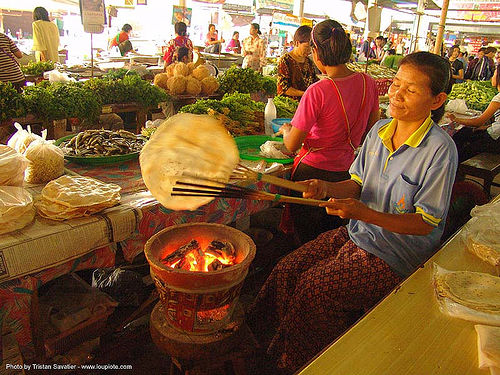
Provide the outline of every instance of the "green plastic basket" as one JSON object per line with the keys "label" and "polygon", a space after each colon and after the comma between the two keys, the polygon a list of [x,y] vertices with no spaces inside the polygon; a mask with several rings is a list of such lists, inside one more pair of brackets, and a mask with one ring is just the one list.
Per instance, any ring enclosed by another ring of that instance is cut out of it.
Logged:
{"label": "green plastic basket", "polygon": [[283,139],[278,137],[274,138],[264,135],[251,135],[247,136],[242,136],[234,138],[240,153],[240,158],[246,160],[264,160],[267,162],[275,162],[285,164],[293,163],[294,158],[280,159],[267,158],[260,155],[260,146],[266,142],[270,140],[274,141],[283,142]]}
{"label": "green plastic basket", "polygon": [[[71,162],[83,165],[90,165],[97,166],[104,165],[117,164],[125,162],[131,160],[138,159],[140,152],[130,153],[121,155],[105,156],[91,156],[85,157],[77,156],[65,155],[65,159]],[[58,146],[63,142],[71,139],[75,135],[69,135],[58,139],[54,144]]]}

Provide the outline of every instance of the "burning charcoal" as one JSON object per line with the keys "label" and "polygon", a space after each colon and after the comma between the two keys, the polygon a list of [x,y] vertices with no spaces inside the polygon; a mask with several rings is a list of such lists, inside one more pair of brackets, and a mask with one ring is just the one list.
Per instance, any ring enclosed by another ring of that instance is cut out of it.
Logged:
{"label": "burning charcoal", "polygon": [[227,259],[233,258],[236,256],[236,252],[234,247],[229,241],[225,240],[213,240],[208,246],[206,251],[215,252]]}
{"label": "burning charcoal", "polygon": [[224,268],[224,265],[217,259],[215,259],[208,267],[208,271],[217,271]]}
{"label": "burning charcoal", "polygon": [[185,255],[194,250],[198,250],[199,249],[201,250],[199,243],[195,240],[193,239],[187,244],[180,247],[176,250],[162,259],[160,261],[168,265],[172,264],[176,261],[185,257]]}

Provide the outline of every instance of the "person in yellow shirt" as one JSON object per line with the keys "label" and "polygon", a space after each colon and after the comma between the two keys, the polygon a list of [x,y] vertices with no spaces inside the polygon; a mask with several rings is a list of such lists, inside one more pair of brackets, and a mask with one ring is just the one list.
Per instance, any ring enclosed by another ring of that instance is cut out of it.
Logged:
{"label": "person in yellow shirt", "polygon": [[58,62],[59,32],[58,27],[52,22],[50,22],[47,10],[42,7],[36,7],[33,12],[33,46],[32,48],[35,52],[37,62],[38,61],[49,61]]}

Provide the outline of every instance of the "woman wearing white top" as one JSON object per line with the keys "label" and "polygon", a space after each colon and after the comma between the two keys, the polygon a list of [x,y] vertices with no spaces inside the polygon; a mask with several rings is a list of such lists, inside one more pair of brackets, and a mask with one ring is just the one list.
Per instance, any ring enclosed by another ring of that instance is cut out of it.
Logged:
{"label": "woman wearing white top", "polygon": [[244,57],[242,67],[247,68],[248,67],[260,72],[265,64],[266,66],[266,44],[265,40],[260,37],[260,26],[256,23],[252,23],[250,27],[250,36],[244,39],[242,43],[242,53]]}

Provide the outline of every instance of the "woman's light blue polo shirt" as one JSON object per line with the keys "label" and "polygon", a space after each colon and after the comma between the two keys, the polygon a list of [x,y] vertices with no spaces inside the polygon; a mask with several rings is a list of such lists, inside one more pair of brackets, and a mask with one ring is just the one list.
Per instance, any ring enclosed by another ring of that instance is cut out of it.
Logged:
{"label": "woman's light blue polo shirt", "polygon": [[357,246],[383,260],[395,271],[405,277],[415,271],[418,266],[430,257],[439,245],[443,231],[458,163],[457,150],[451,138],[432,121],[430,117],[397,150],[393,150],[392,137],[396,128],[396,120],[380,120],[370,130],[359,154],[350,168],[351,178],[362,186],[360,200],[374,210],[391,214],[420,213],[425,222],[435,227],[430,234],[424,236],[397,234],[375,225],[356,220],[350,220],[348,227],[350,237]]}

